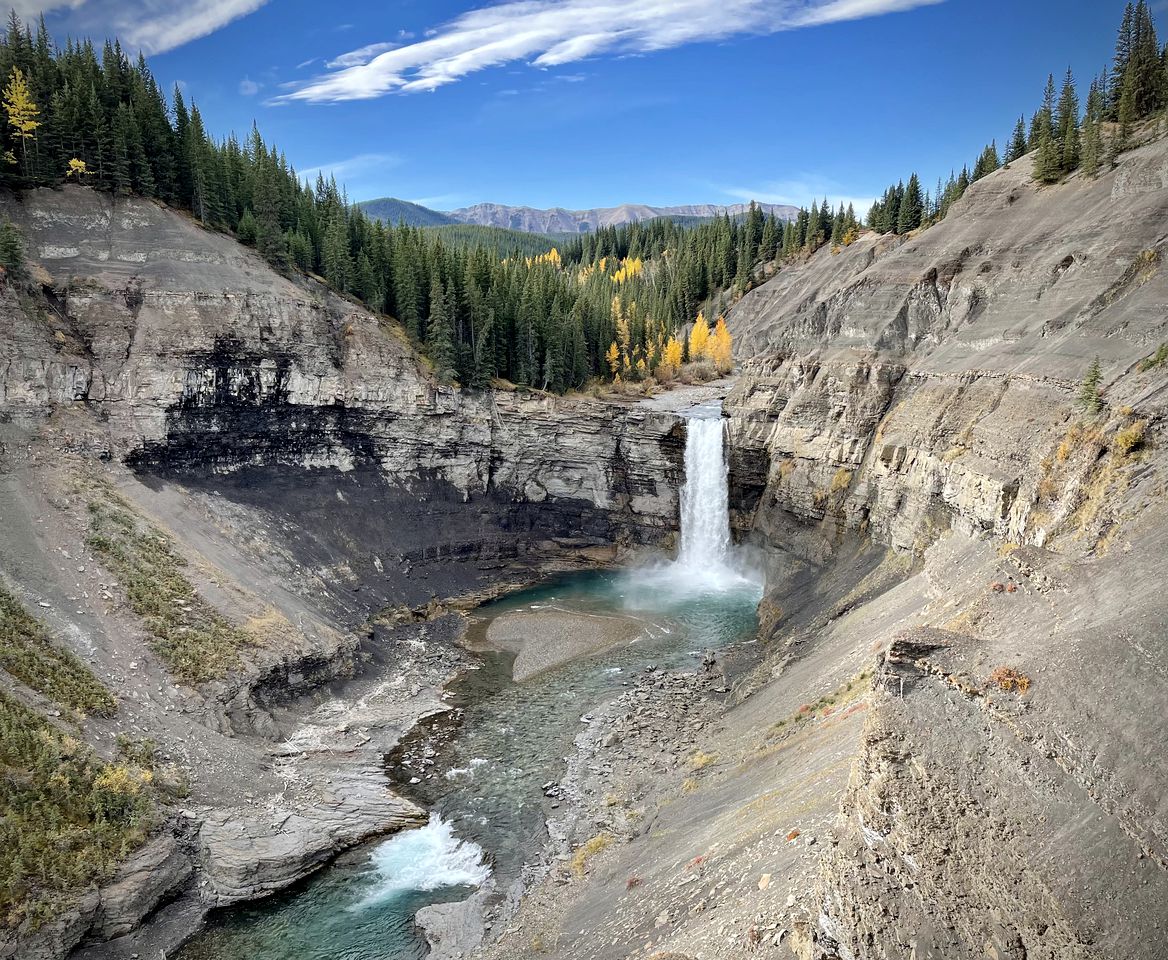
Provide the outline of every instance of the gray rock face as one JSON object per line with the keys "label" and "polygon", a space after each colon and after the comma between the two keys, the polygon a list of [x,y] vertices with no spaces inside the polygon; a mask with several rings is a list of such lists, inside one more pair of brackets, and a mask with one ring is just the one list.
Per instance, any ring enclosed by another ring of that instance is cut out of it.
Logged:
{"label": "gray rock face", "polygon": [[372,463],[395,485],[418,486],[439,479],[467,499],[495,492],[518,500],[574,499],[614,516],[639,537],[659,535],[675,525],[676,492],[670,481],[679,469],[681,444],[676,417],[637,410],[635,405],[564,401],[541,395],[478,393],[435,386],[398,330],[320,287],[304,288],[272,273],[260,260],[228,238],[204,231],[150,202],[106,197],[79,187],[40,192],[8,207],[53,284],[52,314],[28,316],[11,295],[0,307],[13,334],[0,345],[0,406],[18,419],[37,421],[58,405],[84,402],[108,420],[113,451],[150,467],[185,467],[222,474],[248,466],[292,465],[345,472]]}
{"label": "gray rock face", "polygon": [[[1131,151],[1111,174],[1040,189],[1030,181],[1027,158],[976,183],[943,223],[909,238],[867,236],[837,254],[825,249],[746,296],[728,318],[744,368],[728,405],[737,468],[737,526],[767,548],[773,609],[798,605],[795,583],[826,583],[861,533],[903,556],[906,569],[925,558],[930,600],[901,621],[901,630],[932,623],[947,630],[886,636],[885,676],[878,683],[843,809],[839,841],[824,858],[819,883],[803,902],[816,921],[798,929],[808,957],[1152,957],[1149,932],[1167,926],[1163,843],[1168,826],[1144,792],[1168,770],[1131,741],[1148,662],[1165,665],[1165,602],[1147,584],[1167,518],[1156,488],[1165,465],[1159,449],[1124,455],[1123,430],[1159,437],[1165,414],[1164,371],[1138,368],[1168,336],[1164,224],[1168,215],[1168,146],[1162,141]],[[994,543],[1011,560],[997,569],[930,564],[936,552],[979,541]],[[1106,411],[1086,419],[1075,403],[1078,386],[1095,355],[1104,370]],[[847,625],[871,606],[874,586],[864,581],[820,615]],[[1026,694],[1004,694],[986,676],[1003,663],[1034,679]],[[876,650],[882,643],[856,621],[850,636]],[[1159,704],[1166,695],[1162,675],[1144,695]],[[776,616],[773,636],[788,636],[793,619]],[[997,612],[986,596],[1008,599],[1011,613]],[[824,626],[800,639],[822,643]]]}
{"label": "gray rock face", "polygon": [[103,887],[95,919],[88,935],[91,939],[101,941],[121,936],[131,931],[164,900],[178,892],[192,875],[193,869],[190,859],[181,849],[173,836],[168,834],[157,838],[135,853],[119,870],[113,882]]}

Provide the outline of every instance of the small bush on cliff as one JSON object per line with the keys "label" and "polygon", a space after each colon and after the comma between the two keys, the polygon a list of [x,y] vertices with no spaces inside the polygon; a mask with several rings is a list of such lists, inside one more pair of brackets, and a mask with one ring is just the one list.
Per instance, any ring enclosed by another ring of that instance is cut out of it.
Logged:
{"label": "small bush on cliff", "polygon": [[1138,371],[1143,372],[1158,368],[1168,363],[1168,343],[1160,344],[1155,353],[1141,361],[1138,366]]}
{"label": "small bush on cliff", "polygon": [[576,877],[583,877],[588,861],[608,848],[613,842],[612,834],[600,833],[587,841],[576,850],[571,861],[571,870]]}
{"label": "small bush on cliff", "polygon": [[22,278],[25,272],[24,249],[23,239],[18,229],[6,216],[0,219],[0,264],[5,282],[9,282]]}
{"label": "small bush on cliff", "polygon": [[17,598],[0,585],[0,667],[22,683],[63,706],[85,713],[111,714],[116,706],[113,697],[77,656],[53,643],[41,622],[29,615]]}
{"label": "small bush on cliff", "polygon": [[146,838],[152,822],[151,778],[148,772],[129,765],[108,765],[95,758],[82,744],[0,691],[0,816],[0,929],[31,931],[61,911],[72,893],[109,879],[117,865]]}
{"label": "small bush on cliff", "polygon": [[187,562],[170,548],[168,540],[158,529],[135,518],[116,494],[107,490],[105,499],[90,501],[90,533],[86,541],[123,586],[132,610],[141,617],[152,634],[151,647],[178,679],[194,685],[223,675],[238,663],[241,648],[256,643],[256,637],[226,620],[197,593],[182,571]]}

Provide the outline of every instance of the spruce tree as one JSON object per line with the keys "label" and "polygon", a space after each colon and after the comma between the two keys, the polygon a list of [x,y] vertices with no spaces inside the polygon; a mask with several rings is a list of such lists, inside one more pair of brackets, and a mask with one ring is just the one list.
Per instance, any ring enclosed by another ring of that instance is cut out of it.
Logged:
{"label": "spruce tree", "polygon": [[1055,141],[1059,154],[1059,161],[1062,172],[1066,173],[1076,169],[1079,163],[1079,104],[1072,72],[1069,67],[1065,76],[1055,116]]}
{"label": "spruce tree", "polygon": [[1010,140],[1006,156],[1006,163],[1008,164],[1017,160],[1028,152],[1027,146],[1025,121],[1023,117],[1019,117]]}
{"label": "spruce tree", "polygon": [[1097,414],[1103,409],[1103,402],[1101,389],[1102,375],[1100,359],[1097,355],[1090,365],[1079,390],[1078,401],[1081,408],[1089,414]]}
{"label": "spruce tree", "polygon": [[918,175],[914,172],[910,177],[899,206],[896,233],[903,235],[921,226],[923,215],[923,200]]}
{"label": "spruce tree", "polygon": [[432,280],[430,294],[430,311],[427,323],[426,352],[433,363],[436,375],[441,381],[449,383],[455,379],[455,357],[450,324],[446,311],[445,294],[441,281],[436,277]]}

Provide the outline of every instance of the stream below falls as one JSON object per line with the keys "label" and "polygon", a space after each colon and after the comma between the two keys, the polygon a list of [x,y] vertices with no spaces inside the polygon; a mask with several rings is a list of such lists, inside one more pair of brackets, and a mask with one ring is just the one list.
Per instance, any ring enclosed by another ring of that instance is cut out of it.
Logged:
{"label": "stream below falls", "polygon": [[557,577],[488,604],[477,610],[467,639],[482,639],[492,619],[518,611],[555,609],[575,614],[632,616],[639,623],[635,638],[541,673],[519,684],[511,679],[513,653],[483,652],[478,669],[468,671],[452,685],[452,711],[420,725],[386,761],[387,775],[397,791],[431,810],[429,824],[360,846],[292,889],[263,901],[216,913],[206,931],[180,951],[179,960],[414,960],[427,954],[426,942],[414,923],[414,913],[428,904],[461,900],[490,878],[501,895],[518,884],[524,864],[536,859],[546,839],[545,822],[557,801],[544,795],[544,785],[563,776],[565,759],[590,712],[617,697],[636,674],[652,666],[666,670],[699,668],[704,651],[750,640],[757,629],[756,610],[762,587],[739,571],[730,541],[720,407],[699,408],[689,423],[682,505],[682,541],[677,560],[635,569],[584,572]]}

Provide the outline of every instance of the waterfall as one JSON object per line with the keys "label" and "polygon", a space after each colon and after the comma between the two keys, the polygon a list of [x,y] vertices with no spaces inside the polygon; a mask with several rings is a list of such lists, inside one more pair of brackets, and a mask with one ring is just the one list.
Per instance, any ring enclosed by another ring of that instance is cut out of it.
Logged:
{"label": "waterfall", "polygon": [[726,563],[730,548],[728,469],[724,451],[721,405],[698,407],[687,420],[687,439],[685,453],[685,481],[680,491],[681,509],[681,543],[677,561],[677,566],[691,573],[723,569]]}

